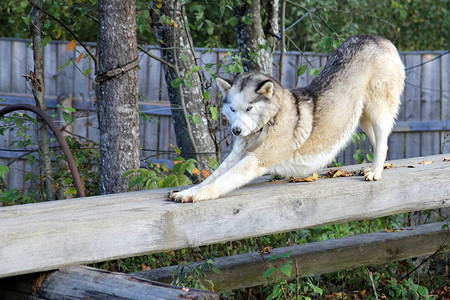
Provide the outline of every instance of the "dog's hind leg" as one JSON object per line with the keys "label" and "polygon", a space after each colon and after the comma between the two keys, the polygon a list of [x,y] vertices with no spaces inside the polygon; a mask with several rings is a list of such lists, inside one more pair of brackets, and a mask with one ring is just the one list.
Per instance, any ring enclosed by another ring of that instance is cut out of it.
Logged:
{"label": "dog's hind leg", "polygon": [[392,93],[392,91],[386,83],[380,83],[371,92],[371,96],[365,108],[360,121],[360,126],[366,133],[371,141],[374,151],[374,156],[371,169],[365,175],[365,180],[370,181],[380,179],[383,170],[388,148],[388,138],[394,125],[400,102],[400,95],[397,93]]}

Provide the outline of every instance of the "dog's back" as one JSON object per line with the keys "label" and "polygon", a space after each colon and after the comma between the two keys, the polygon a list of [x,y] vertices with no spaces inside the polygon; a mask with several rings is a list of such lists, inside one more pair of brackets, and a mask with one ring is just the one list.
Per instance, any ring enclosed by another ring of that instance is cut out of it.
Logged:
{"label": "dog's back", "polygon": [[314,79],[308,87],[291,90],[296,97],[309,97],[313,99],[315,107],[314,112],[314,125],[310,137],[299,151],[302,157],[320,161],[322,165],[329,163],[348,142],[359,124],[369,137],[374,147],[378,139],[380,145],[384,142],[391,131],[400,105],[400,96],[403,90],[405,75],[404,67],[395,47],[391,42],[383,38],[369,35],[360,35],[347,39],[330,57],[319,76]]}

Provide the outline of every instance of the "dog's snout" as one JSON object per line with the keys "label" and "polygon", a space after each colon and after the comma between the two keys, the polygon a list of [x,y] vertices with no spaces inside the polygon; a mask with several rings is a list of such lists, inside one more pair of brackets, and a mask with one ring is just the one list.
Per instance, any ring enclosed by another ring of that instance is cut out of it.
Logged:
{"label": "dog's snout", "polygon": [[239,136],[240,135],[242,131],[241,128],[237,127],[233,127],[235,128],[232,128],[232,132],[235,136]]}

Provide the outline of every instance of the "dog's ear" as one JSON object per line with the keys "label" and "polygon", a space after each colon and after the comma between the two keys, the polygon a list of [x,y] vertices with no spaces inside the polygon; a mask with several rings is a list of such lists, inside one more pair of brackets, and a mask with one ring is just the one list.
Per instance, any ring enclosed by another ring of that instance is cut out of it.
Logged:
{"label": "dog's ear", "polygon": [[256,93],[266,96],[267,98],[271,98],[273,94],[274,85],[272,81],[271,80],[267,80],[260,83],[255,90]]}
{"label": "dog's ear", "polygon": [[231,82],[223,78],[219,77],[217,77],[216,80],[216,82],[218,86],[224,95],[225,96],[227,94],[231,87]]}

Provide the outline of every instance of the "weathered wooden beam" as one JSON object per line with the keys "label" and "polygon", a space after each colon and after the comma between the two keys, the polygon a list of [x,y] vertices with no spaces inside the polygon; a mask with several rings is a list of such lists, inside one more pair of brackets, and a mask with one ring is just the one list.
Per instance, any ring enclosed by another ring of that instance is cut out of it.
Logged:
{"label": "weathered wooden beam", "polygon": [[[181,204],[164,201],[170,189],[126,193],[32,204],[0,208],[0,278],[17,275],[55,269],[76,264],[84,264],[151,253],[197,246],[330,224],[380,217],[398,213],[446,207],[450,205],[450,162],[444,160],[445,154],[430,157],[393,161],[394,168],[385,170],[382,181],[366,182],[360,176],[343,178],[323,179],[310,183],[270,183],[258,184],[240,189],[223,198],[191,204]],[[418,164],[423,160],[434,161],[428,164]],[[354,166],[347,169],[361,168]]]}
{"label": "weathered wooden beam", "polygon": [[[214,265],[220,269],[221,275],[215,273],[209,270],[205,271],[208,280],[212,281],[216,292],[246,288],[265,284],[268,280],[262,276],[269,267],[279,267],[283,264],[280,259],[268,261],[274,255],[280,255],[291,252],[290,256],[285,261],[293,260],[293,269],[290,279],[295,278],[296,274],[312,276],[341,270],[350,269],[362,266],[373,265],[415,257],[425,256],[439,251],[446,252],[450,243],[450,231],[449,227],[443,228],[446,223],[434,223],[404,229],[399,232],[379,232],[286,247],[271,250],[271,254],[261,254],[256,252],[215,259]],[[130,276],[168,283],[172,281],[172,276],[179,266],[173,266],[127,274]],[[201,261],[187,265],[186,273],[205,262]],[[294,271],[297,265],[298,271]]]}
{"label": "weathered wooden beam", "polygon": [[0,299],[16,300],[23,299],[37,299],[41,300],[54,299],[125,299],[130,300],[137,299],[171,299],[175,300],[184,299],[220,299],[219,296],[213,293],[199,290],[171,286],[161,283],[153,282],[143,278],[135,278],[124,275],[126,274],[110,272],[88,267],[71,267],[46,274],[30,274],[2,279],[0,279]]}

